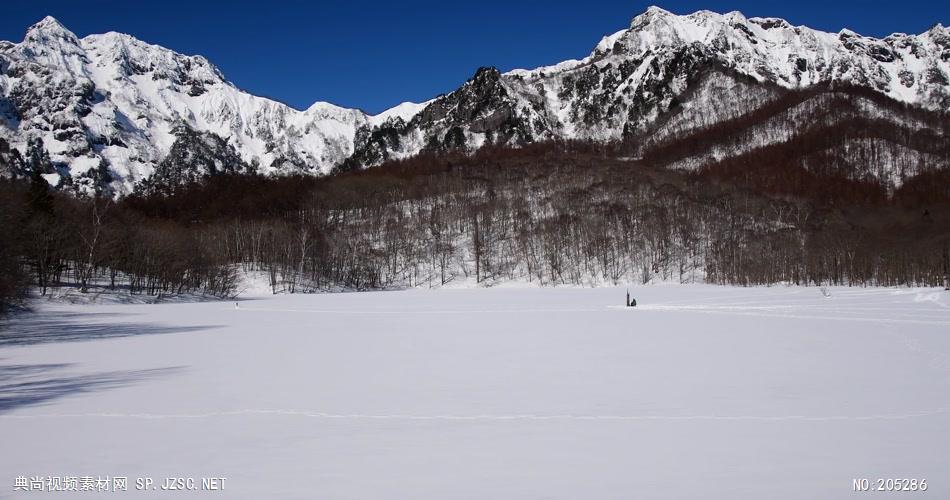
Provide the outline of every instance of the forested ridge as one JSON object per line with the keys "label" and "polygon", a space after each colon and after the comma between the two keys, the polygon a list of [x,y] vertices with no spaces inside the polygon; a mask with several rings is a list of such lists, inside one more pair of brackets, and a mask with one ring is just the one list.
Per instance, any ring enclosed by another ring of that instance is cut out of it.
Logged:
{"label": "forested ridge", "polygon": [[[610,144],[575,141],[534,143],[515,148],[488,145],[474,152],[432,151],[377,167],[324,177],[268,177],[239,173],[212,174],[196,182],[119,199],[77,197],[52,191],[37,170],[30,179],[0,183],[0,258],[3,304],[9,308],[30,284],[42,294],[54,287],[113,290],[139,295],[195,293],[222,296],[234,294],[239,271],[261,271],[269,277],[274,292],[438,286],[461,280],[485,286],[512,279],[547,285],[665,281],[734,284],[946,285],[950,268],[950,150],[947,115],[903,106],[864,89],[830,88],[782,95],[733,118],[651,141],[649,134]],[[689,169],[678,164],[691,157]]]}

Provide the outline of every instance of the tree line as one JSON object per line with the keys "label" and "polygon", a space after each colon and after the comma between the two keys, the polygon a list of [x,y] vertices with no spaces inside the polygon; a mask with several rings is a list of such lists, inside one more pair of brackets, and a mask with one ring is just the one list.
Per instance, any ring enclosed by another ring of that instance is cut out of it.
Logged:
{"label": "tree line", "polygon": [[[267,178],[251,174],[221,174],[160,193],[134,195],[118,200],[70,196],[52,192],[38,173],[29,180],[0,182],[0,296],[5,308],[17,303],[28,284],[43,294],[54,288],[70,287],[82,292],[113,289],[146,296],[189,293],[228,297],[236,292],[239,271],[260,273],[276,292],[442,286],[462,280],[482,286],[516,279],[542,285],[647,283],[655,280],[730,284],[947,285],[950,268],[950,176],[946,138],[909,135],[905,129],[871,119],[849,125],[804,129],[790,140],[753,149],[687,170],[666,168],[667,159],[679,157],[704,144],[703,135],[727,140],[726,128],[745,123],[738,118],[730,124],[699,130],[676,146],[666,142],[637,160],[622,156],[629,145],[568,141],[548,142],[517,148],[487,146],[470,155],[457,152],[425,153],[375,168],[320,178],[304,177]],[[896,185],[873,173],[897,157],[918,162]],[[844,161],[829,152],[844,144],[853,155]]]}

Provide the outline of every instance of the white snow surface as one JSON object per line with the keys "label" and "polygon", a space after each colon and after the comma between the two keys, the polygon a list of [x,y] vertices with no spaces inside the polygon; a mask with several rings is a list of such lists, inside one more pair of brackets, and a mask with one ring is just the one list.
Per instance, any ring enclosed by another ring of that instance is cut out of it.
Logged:
{"label": "white snow surface", "polygon": [[[226,477],[224,493],[194,492],[191,497],[374,499],[596,498],[607,499],[854,498],[853,478],[926,478],[930,489],[914,498],[947,498],[950,485],[950,294],[937,289],[829,288],[829,298],[812,287],[735,288],[700,285],[630,287],[639,307],[623,308],[624,288],[468,289],[248,297],[237,302],[101,305],[38,304],[36,314],[16,316],[0,333],[0,475],[5,483],[0,496],[10,495],[15,476],[43,475],[152,477]],[[123,497],[147,496],[133,490]]]}
{"label": "white snow surface", "polygon": [[369,123],[375,126],[380,125],[391,119],[399,118],[406,122],[410,121],[414,116],[423,110],[434,100],[430,100],[422,103],[404,102],[397,105],[376,115],[369,117]]}

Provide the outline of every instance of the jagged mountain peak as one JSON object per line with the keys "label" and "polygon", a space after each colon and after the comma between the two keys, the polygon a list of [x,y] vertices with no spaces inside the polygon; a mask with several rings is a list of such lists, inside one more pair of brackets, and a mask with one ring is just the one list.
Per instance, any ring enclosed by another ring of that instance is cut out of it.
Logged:
{"label": "jagged mountain peak", "polygon": [[31,59],[38,63],[58,66],[72,72],[80,72],[80,63],[77,59],[83,56],[79,38],[52,16],[47,16],[26,31],[23,41],[19,44],[13,44],[12,50],[19,50],[21,57]]}
{"label": "jagged mountain peak", "polygon": [[950,28],[946,27],[941,23],[937,22],[928,29],[925,33],[929,33],[946,34],[950,31]]}
{"label": "jagged mountain peak", "polygon": [[[938,45],[946,50],[950,50],[950,27],[946,27],[939,23],[937,23],[923,34],[922,37],[926,37],[935,44]],[[944,58],[950,58],[947,52],[944,52]]]}
{"label": "jagged mountain peak", "polygon": [[634,17],[631,23],[631,27],[636,24],[637,19],[659,17],[672,16],[676,15],[671,12],[656,5],[651,5],[642,13]]}
{"label": "jagged mountain peak", "polygon": [[78,43],[78,39],[74,33],[68,29],[53,16],[47,16],[27,29],[25,40],[37,41],[42,39],[59,38]]}
{"label": "jagged mountain peak", "polygon": [[203,85],[218,84],[231,86],[219,69],[204,57],[199,55],[190,56],[181,54],[163,47],[146,43],[130,35],[114,32],[110,32],[103,34],[95,34],[84,37],[81,41],[82,47],[93,60],[92,67],[94,71],[103,73],[112,78],[128,78],[137,75],[149,75],[155,81],[164,79],[173,80],[183,85],[185,80]]}
{"label": "jagged mountain peak", "polygon": [[792,29],[794,28],[789,22],[784,19],[775,17],[753,17],[748,19],[749,22],[759,25],[762,28],[766,30],[778,28],[781,29]]}
{"label": "jagged mountain peak", "polygon": [[725,13],[719,13],[709,10],[700,10],[684,15],[679,15],[656,6],[651,6],[643,13],[634,17],[630,23],[629,30],[646,30],[652,25],[654,27],[672,24],[692,23],[699,26],[704,26],[728,23],[744,23],[748,21],[744,14],[738,11],[733,11]]}
{"label": "jagged mountain peak", "polygon": [[502,74],[495,66],[483,66],[478,68],[472,77],[464,83],[467,85],[472,85],[476,86],[489,85],[501,79]]}

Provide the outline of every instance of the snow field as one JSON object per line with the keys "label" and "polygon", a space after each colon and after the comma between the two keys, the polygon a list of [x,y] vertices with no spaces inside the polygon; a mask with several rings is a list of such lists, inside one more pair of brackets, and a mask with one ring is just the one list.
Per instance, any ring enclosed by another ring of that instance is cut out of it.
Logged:
{"label": "snow field", "polygon": [[950,460],[950,294],[941,290],[831,288],[827,299],[815,288],[748,288],[660,285],[630,288],[640,307],[622,308],[625,288],[490,289],[258,296],[235,302],[77,305],[39,304],[37,315],[16,317],[0,334],[0,482],[0,496],[9,495],[16,475],[115,475],[137,478],[226,476],[225,493],[193,492],[223,498],[598,498],[854,498],[853,478],[927,478],[929,489],[914,498],[945,498]]}

